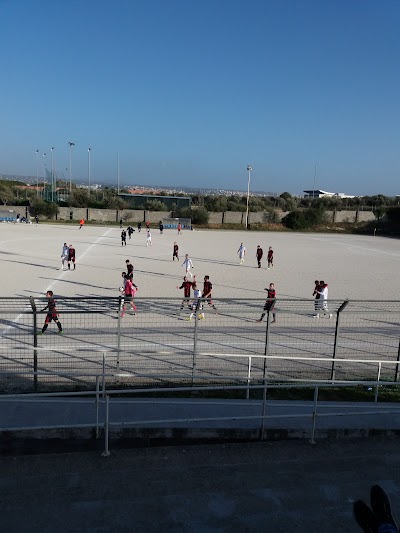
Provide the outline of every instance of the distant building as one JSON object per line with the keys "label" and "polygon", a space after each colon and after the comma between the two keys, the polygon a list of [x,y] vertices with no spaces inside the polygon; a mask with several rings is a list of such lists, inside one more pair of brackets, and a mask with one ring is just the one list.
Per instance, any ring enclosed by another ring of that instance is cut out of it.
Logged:
{"label": "distant building", "polygon": [[344,193],[337,193],[329,192],[321,190],[304,190],[304,198],[318,198],[329,197],[344,198],[342,199],[350,198],[354,198],[356,197],[351,195],[347,195]]}
{"label": "distant building", "polygon": [[186,197],[178,196],[165,196],[149,194],[129,194],[121,193],[117,195],[129,205],[134,208],[140,208],[145,209],[145,205],[147,201],[157,200],[165,204],[167,209],[171,210],[175,208],[191,208],[191,197],[185,196]]}

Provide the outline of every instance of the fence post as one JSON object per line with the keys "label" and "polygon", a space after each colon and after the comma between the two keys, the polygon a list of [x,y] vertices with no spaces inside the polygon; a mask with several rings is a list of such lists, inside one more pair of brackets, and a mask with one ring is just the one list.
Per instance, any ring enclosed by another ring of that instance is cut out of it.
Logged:
{"label": "fence post", "polygon": [[102,372],[102,393],[103,399],[105,396],[106,385],[105,376],[105,352],[103,352]]}
{"label": "fence post", "polygon": [[395,369],[395,374],[394,381],[398,381],[399,376],[399,372],[400,354],[400,338],[399,340],[398,352],[397,357],[397,363]]}
{"label": "fence post", "polygon": [[117,360],[116,367],[117,371],[119,371],[120,359],[120,355],[121,335],[121,319],[122,307],[124,303],[122,296],[119,296],[118,308],[118,312],[117,333]]}
{"label": "fence post", "polygon": [[318,386],[316,386],[314,392],[314,401],[312,419],[312,430],[310,443],[315,445],[315,438],[314,440],[315,434],[316,424],[317,414],[318,394],[319,390]]}
{"label": "fence post", "polygon": [[[382,363],[380,362],[378,364],[378,368],[377,381],[379,384],[381,373],[381,369]],[[374,402],[377,403],[378,399],[378,392],[379,386],[377,383],[376,387],[374,399]]]}
{"label": "fence post", "polygon": [[267,363],[266,365],[267,358],[269,351],[269,340],[270,332],[269,334],[270,326],[270,309],[268,309],[267,312],[267,319],[266,334],[265,341],[264,356],[263,376],[263,381],[264,379],[265,381],[266,377]]}
{"label": "fence post", "polygon": [[262,392],[263,390],[262,410],[262,415],[260,433],[260,440],[264,440],[265,423],[266,409],[267,389],[267,382],[266,377],[263,381],[263,387]]}
{"label": "fence post", "polygon": [[250,355],[248,358],[248,363],[247,382],[247,386],[248,386],[246,390],[246,399],[249,400],[249,395],[250,391],[249,387],[251,379],[251,368],[252,358]]}
{"label": "fence post", "polygon": [[195,319],[194,334],[193,357],[192,374],[192,387],[194,384],[194,380],[196,372],[196,367],[197,361],[196,363],[198,332],[198,313],[200,306],[200,299],[197,304],[196,309],[194,315]]}
{"label": "fence post", "polygon": [[106,398],[105,420],[105,448],[103,453],[102,454],[103,457],[106,457],[110,455],[109,446],[109,395],[107,395]]}
{"label": "fence post", "polygon": [[36,305],[32,296],[30,296],[29,299],[33,314],[33,327],[34,331],[33,336],[33,344],[34,348],[33,355],[33,369],[34,373],[33,378],[33,389],[36,393],[38,389],[38,368],[37,349],[36,349],[38,345],[37,340],[37,309]]}
{"label": "fence post", "polygon": [[345,300],[341,305],[337,311],[336,322],[333,352],[331,374],[330,380],[332,381],[335,379],[336,375],[335,364],[335,360],[337,352],[337,346],[339,334],[340,320],[340,313],[345,309],[349,302],[348,300]]}
{"label": "fence post", "polygon": [[99,382],[100,380],[98,374],[96,377],[96,431],[95,429],[96,439],[100,438],[99,437],[99,389]]}

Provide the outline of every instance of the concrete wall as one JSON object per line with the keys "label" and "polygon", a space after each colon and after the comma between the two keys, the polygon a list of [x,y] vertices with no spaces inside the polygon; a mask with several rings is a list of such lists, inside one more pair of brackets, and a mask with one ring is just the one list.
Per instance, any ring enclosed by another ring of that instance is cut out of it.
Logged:
{"label": "concrete wall", "polygon": [[[164,218],[168,218],[172,215],[170,211],[155,212],[139,210],[92,209],[71,207],[60,207],[57,220],[64,221],[69,221],[71,211],[73,221],[79,221],[82,217],[85,221],[88,215],[90,221],[107,222],[117,222],[122,218],[124,222],[136,223],[139,221],[144,221],[144,216],[154,225]],[[327,219],[332,223],[350,222],[349,223],[374,221],[375,217],[372,211],[341,210],[343,211],[326,211]],[[214,224],[245,224],[245,212],[234,212],[228,211],[224,213],[220,212],[209,212],[209,223]],[[249,224],[267,223],[270,216],[270,212],[249,212]],[[23,206],[4,206],[5,211],[11,210],[23,216],[33,216],[29,211],[29,207]],[[288,213],[277,209],[275,212],[279,222]]]}

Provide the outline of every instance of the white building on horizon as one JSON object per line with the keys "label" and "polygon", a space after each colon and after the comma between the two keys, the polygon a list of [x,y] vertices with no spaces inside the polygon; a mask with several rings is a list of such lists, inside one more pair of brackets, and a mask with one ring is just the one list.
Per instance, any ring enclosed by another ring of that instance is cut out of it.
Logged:
{"label": "white building on horizon", "polygon": [[355,196],[353,195],[347,195],[344,193],[336,193],[320,190],[304,190],[304,198],[320,198],[327,197],[344,198],[342,199],[351,198],[355,198]]}

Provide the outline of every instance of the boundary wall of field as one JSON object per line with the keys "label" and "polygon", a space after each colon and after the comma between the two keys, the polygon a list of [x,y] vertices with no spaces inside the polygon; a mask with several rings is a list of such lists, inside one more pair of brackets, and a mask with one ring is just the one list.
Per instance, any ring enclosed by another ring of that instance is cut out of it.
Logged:
{"label": "boundary wall of field", "polygon": [[[117,222],[122,219],[125,222],[135,223],[146,220],[152,223],[156,223],[165,218],[170,218],[173,214],[169,211],[151,211],[124,209],[123,210],[68,207],[60,207],[59,212],[56,218],[60,221],[78,221],[83,218],[85,220],[101,222]],[[327,220],[331,223],[348,223],[367,222],[375,220],[373,211],[340,210],[326,211]],[[246,221],[246,216],[245,212],[225,211],[227,212],[209,212],[209,224],[238,224],[245,225]],[[259,224],[271,222],[280,222],[289,212],[276,209],[274,212],[274,221],[269,211],[249,212],[249,224]],[[30,212],[29,206],[6,206],[7,211],[12,211],[26,217],[33,216]]]}

